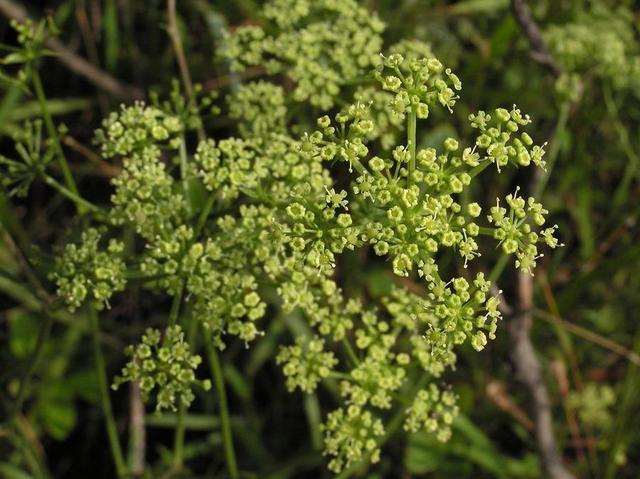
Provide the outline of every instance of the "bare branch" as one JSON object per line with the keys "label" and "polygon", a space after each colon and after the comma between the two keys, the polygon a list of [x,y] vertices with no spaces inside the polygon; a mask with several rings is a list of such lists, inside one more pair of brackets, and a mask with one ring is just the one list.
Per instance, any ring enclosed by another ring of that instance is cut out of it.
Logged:
{"label": "bare branch", "polygon": [[[142,91],[135,87],[124,85],[108,73],[103,71],[85,60],[63,44],[60,40],[53,38],[46,42],[47,47],[55,53],[60,62],[64,64],[68,69],[81,76],[101,89],[120,99],[129,99],[142,98],[144,95]],[[20,5],[15,3],[11,0],[0,0],[0,13],[7,18],[21,22],[26,22],[29,18],[24,8]]]}
{"label": "bare branch", "polygon": [[514,401],[508,392],[505,384],[498,380],[491,380],[486,387],[486,394],[488,398],[502,410],[507,413],[522,425],[529,431],[533,431],[535,426],[533,422],[529,417]]}
{"label": "bare branch", "polygon": [[555,78],[560,77],[562,70],[551,54],[546,45],[539,27],[533,18],[530,10],[525,0],[511,0],[511,5],[514,16],[528,40],[532,48],[531,56],[536,61],[548,69]]}
{"label": "bare branch", "polygon": [[554,436],[552,415],[548,392],[544,379],[541,365],[536,356],[530,337],[532,322],[533,282],[530,273],[519,273],[518,280],[518,292],[519,302],[517,310],[506,323],[509,335],[511,357],[519,380],[525,384],[531,395],[536,436],[542,464],[546,472],[551,479],[572,479],[573,475],[564,467]]}
{"label": "bare branch", "polygon": [[132,473],[137,476],[141,476],[144,474],[145,464],[146,444],[144,404],[142,400],[139,383],[135,381],[131,383],[129,400],[130,406],[129,426],[130,430],[130,442],[129,447],[130,451],[129,460]]}

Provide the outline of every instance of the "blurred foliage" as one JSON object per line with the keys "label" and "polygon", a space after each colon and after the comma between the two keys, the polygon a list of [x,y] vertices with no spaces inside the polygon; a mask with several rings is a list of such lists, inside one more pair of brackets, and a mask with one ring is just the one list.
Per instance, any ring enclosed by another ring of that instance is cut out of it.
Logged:
{"label": "blurred foliage", "polygon": [[[533,118],[531,136],[548,140],[547,169],[535,188],[565,246],[546,255],[537,270],[533,340],[542,361],[552,401],[555,429],[565,462],[577,477],[634,479],[640,475],[640,330],[634,319],[640,306],[640,240],[638,220],[640,193],[640,8],[634,0],[531,0],[533,14],[563,72],[556,80],[532,57],[530,46],[514,19],[507,0],[370,0],[361,2],[387,24],[383,42],[389,45],[408,38],[424,41],[439,59],[454,69],[465,87],[454,113],[434,112],[434,127],[418,139],[420,147],[440,146],[447,136],[470,136],[469,113],[515,102]],[[22,273],[21,260],[6,237],[0,243],[0,390],[0,477],[111,477],[115,475],[99,406],[99,382],[94,371],[89,321],[82,309],[72,315],[50,305]],[[446,376],[459,396],[460,415],[453,421],[451,441],[443,444],[424,433],[390,439],[380,462],[368,471],[354,471],[354,477],[419,477],[544,478],[530,422],[529,395],[515,379],[508,358],[509,343],[501,327],[496,340],[481,353],[462,349],[456,370]],[[263,336],[249,350],[240,342],[230,343],[221,369],[228,389],[231,424],[244,477],[276,478],[329,477],[321,452],[320,403],[334,403],[332,392],[290,394],[275,359],[279,346],[308,331],[308,324],[294,313],[271,319]],[[50,14],[64,44],[125,84],[169,98],[178,71],[167,31],[166,2],[159,0],[53,0],[44,2],[21,2],[35,19]],[[66,125],[58,134],[81,189],[97,201],[108,201],[114,164],[105,162],[91,138],[105,116],[122,102],[68,71],[54,54],[36,60],[46,94],[46,107],[57,123]],[[178,24],[192,77],[208,91],[241,95],[247,79],[271,78],[261,67],[235,74],[219,54],[224,32],[260,23],[258,1],[213,2],[190,0],[178,2]],[[14,231],[17,242],[28,245],[37,268],[46,271],[53,265],[52,251],[62,251],[64,239],[81,225],[72,222],[74,207],[46,187],[25,177],[31,190],[28,199],[0,196],[0,219]],[[127,462],[142,477],[162,477],[173,463],[173,430],[178,420],[174,413],[146,414],[146,438],[137,437],[131,422],[136,405],[136,392],[123,387],[111,394],[119,435],[128,446]],[[161,327],[168,305],[136,292],[102,316],[102,341],[110,378],[124,367],[123,347],[137,341],[147,327]],[[202,414],[189,414],[183,419],[187,432],[183,455],[189,471],[182,477],[227,477],[215,396],[200,392],[195,399]],[[35,91],[25,89],[19,80],[29,73],[29,59],[5,52],[0,91],[0,159],[13,150],[13,137],[30,142],[22,122],[39,120],[42,110]],[[373,299],[388,294],[395,279],[373,262],[364,270],[355,253],[341,259],[341,288]],[[53,321],[25,399],[24,413],[12,425],[8,421],[47,317]],[[529,180],[530,170],[497,177],[475,186],[474,197],[490,200]],[[218,101],[222,115],[202,118],[212,136],[228,137],[230,116],[243,114]],[[508,269],[499,282],[508,303],[515,300],[515,271]],[[8,21],[0,20],[0,42],[15,47],[18,40]],[[301,113],[300,132],[313,127],[305,120],[319,116],[320,110]],[[147,446],[143,466],[135,462],[140,440]],[[488,394],[488,387],[497,381],[504,385],[498,397]],[[287,78],[282,87],[293,92],[294,84]],[[582,327],[581,332],[565,327],[565,322]],[[483,266],[498,257],[480,258]]]}

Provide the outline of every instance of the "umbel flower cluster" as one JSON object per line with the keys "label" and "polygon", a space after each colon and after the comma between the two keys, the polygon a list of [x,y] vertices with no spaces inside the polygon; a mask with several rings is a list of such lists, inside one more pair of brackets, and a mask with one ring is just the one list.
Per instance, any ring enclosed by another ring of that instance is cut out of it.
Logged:
{"label": "umbel flower cluster", "polygon": [[573,21],[549,27],[545,33],[545,38],[554,55],[561,63],[566,72],[559,80],[559,86],[566,88],[579,77],[597,77],[609,83],[616,89],[627,89],[640,96],[640,43],[638,39],[638,23],[634,12],[623,6],[619,6],[615,10],[595,1],[590,11],[580,13]]}
{"label": "umbel flower cluster", "polygon": [[194,371],[202,361],[200,356],[191,353],[180,326],[171,326],[166,329],[163,339],[160,331],[153,329],[148,329],[142,338],[142,342],[136,346],[130,346],[125,349],[125,355],[132,358],[122,370],[122,376],[115,377],[113,389],[117,389],[123,382],[135,380],[139,381],[142,397],[146,400],[154,389],[158,388],[156,410],[160,411],[166,408],[176,410],[176,403],[188,407],[195,398],[191,388],[195,385],[201,386],[207,392],[211,387],[211,381],[207,379],[201,381],[196,380]]}
{"label": "umbel flower cluster", "polygon": [[[474,267],[484,241],[496,242],[504,254],[513,255],[516,267],[531,272],[540,256],[539,246],[557,247],[553,226],[545,226],[546,210],[534,199],[521,197],[518,190],[486,208],[467,199],[476,176],[492,165],[500,172],[510,167],[544,166],[544,151],[524,130],[531,120],[515,106],[471,114],[469,121],[477,136],[468,140],[450,137],[434,148],[422,144],[421,128],[433,111],[452,112],[462,89],[461,80],[421,43],[402,42],[381,56],[383,23],[351,0],[270,0],[263,10],[266,27],[246,26],[227,35],[223,55],[235,71],[257,66],[270,75],[290,77],[294,93],[265,80],[244,84],[228,95],[229,116],[237,122],[237,136],[191,142],[201,105],[188,104],[174,95],[171,102],[125,106],[105,119],[95,138],[104,157],[121,165],[121,173],[113,180],[110,206],[90,209],[101,228],[89,228],[64,248],[52,277],[70,310],[89,304],[102,309],[131,282],[173,302],[165,330],[150,329],[126,353],[130,358],[114,385],[135,380],[158,410],[190,406],[197,392],[211,385],[195,375],[200,358],[181,332],[187,316],[206,332],[204,339],[220,349],[238,339],[248,346],[261,336],[268,308],[304,317],[310,329],[277,354],[288,389],[310,393],[327,383],[340,399],[336,408],[326,414],[323,427],[325,452],[335,473],[362,461],[378,462],[384,440],[400,426],[407,432],[428,431],[447,441],[457,410],[455,392],[443,383],[445,373],[456,364],[456,349],[466,344],[479,352],[495,337],[500,318],[497,299],[490,294],[491,281]],[[340,288],[336,266],[345,252],[357,250],[381,259],[399,281],[380,302],[349,296]],[[311,128],[305,118],[293,119],[291,104],[302,101],[326,111]],[[443,267],[442,257],[456,258],[462,268]],[[465,272],[451,278],[451,271]]]}

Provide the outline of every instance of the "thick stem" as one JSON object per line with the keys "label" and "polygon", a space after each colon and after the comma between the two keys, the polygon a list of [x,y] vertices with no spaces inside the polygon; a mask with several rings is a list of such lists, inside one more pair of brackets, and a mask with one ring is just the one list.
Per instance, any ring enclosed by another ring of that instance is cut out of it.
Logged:
{"label": "thick stem", "polygon": [[485,169],[492,163],[490,160],[486,159],[483,162],[469,170],[468,173],[471,178],[473,178],[483,171]]}
{"label": "thick stem", "polygon": [[503,253],[495,264],[493,268],[489,274],[487,279],[493,283],[495,283],[501,275],[509,260],[509,255]]}
{"label": "thick stem", "polygon": [[202,331],[205,338],[205,346],[214,380],[214,385],[218,397],[219,405],[219,411],[221,426],[223,437],[223,443],[228,471],[231,479],[239,479],[239,473],[234,449],[232,433],[223,376],[219,358],[216,350],[210,340],[206,337],[207,331]]}
{"label": "thick stem", "polygon": [[105,363],[100,344],[100,335],[98,317],[95,308],[91,306],[89,308],[89,318],[91,325],[93,345],[97,378],[98,380],[100,401],[103,411],[108,438],[113,459],[115,464],[118,477],[125,477],[127,474],[127,468],[119,441],[117,429],[113,413],[109,392]]}
{"label": "thick stem", "polygon": [[531,274],[521,272],[518,276],[518,291],[520,300],[518,309],[509,320],[507,324],[511,345],[511,357],[516,370],[517,377],[525,384],[532,399],[537,442],[540,452],[541,461],[548,477],[554,479],[570,479],[574,477],[564,466],[554,435],[553,421],[551,404],[544,378],[541,364],[536,356],[534,348],[530,338],[530,332],[532,325],[533,286]]}
{"label": "thick stem", "polygon": [[173,299],[169,316],[168,327],[174,326],[177,322],[184,288],[184,286],[181,286],[176,294]]}
{"label": "thick stem", "polygon": [[184,420],[186,412],[186,407],[182,404],[180,404],[177,416],[177,421],[174,436],[173,464],[173,468],[176,470],[182,469],[184,458],[185,425]]}
{"label": "thick stem", "polygon": [[32,68],[32,81],[38,102],[49,136],[53,140],[57,155],[59,164],[67,187],[73,194],[78,195],[78,190],[69,167],[63,150],[61,146],[59,135],[47,106],[47,102],[46,98],[39,74],[36,68]]}
{"label": "thick stem", "polygon": [[352,362],[354,366],[358,365],[360,362],[357,355],[348,339],[347,338],[343,338],[341,342],[345,349],[349,358]]}

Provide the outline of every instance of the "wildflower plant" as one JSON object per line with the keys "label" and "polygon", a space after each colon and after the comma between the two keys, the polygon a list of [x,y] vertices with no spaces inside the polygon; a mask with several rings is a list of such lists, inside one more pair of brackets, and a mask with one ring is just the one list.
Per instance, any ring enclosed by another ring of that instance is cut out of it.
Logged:
{"label": "wildflower plant", "polygon": [[[199,328],[213,369],[217,395],[225,394],[216,367],[219,351],[236,340],[252,348],[273,319],[269,309],[304,317],[309,333],[282,347],[277,356],[287,388],[307,394],[328,383],[337,384],[337,406],[326,414],[322,428],[329,469],[336,473],[364,461],[379,462],[384,441],[399,427],[410,433],[426,430],[446,442],[458,410],[455,391],[444,384],[446,373],[456,365],[456,351],[466,343],[479,352],[496,336],[501,317],[497,300],[491,293],[492,279],[474,267],[485,239],[494,240],[505,255],[513,255],[516,267],[530,274],[541,256],[538,246],[556,247],[555,226],[545,227],[547,211],[533,198],[519,197],[519,189],[488,207],[465,199],[482,171],[493,165],[499,173],[510,167],[544,167],[544,145],[537,145],[525,129],[532,120],[514,106],[468,116],[476,138],[446,138],[438,148],[423,146],[421,138],[433,111],[452,112],[462,92],[461,80],[422,44],[404,42],[381,55],[383,23],[354,1],[271,0],[261,14],[270,27],[244,26],[227,35],[223,52],[234,70],[261,65],[269,75],[285,75],[293,81],[292,92],[267,79],[242,85],[225,99],[238,136],[190,141],[211,98],[194,97],[187,101],[174,94],[170,102],[134,103],[108,115],[94,138],[103,156],[122,168],[112,181],[110,202],[103,209],[71,194],[67,194],[89,213],[79,242],[66,245],[51,275],[70,310],[108,308],[131,283],[172,304],[163,328],[147,330],[139,343],[125,349],[129,360],[113,385],[135,380],[154,408],[183,411],[212,385],[201,370],[196,341],[186,340],[182,328]],[[390,293],[376,302],[344,293],[336,273],[341,255],[356,249],[380,258],[399,281]],[[304,118],[291,121],[292,104],[306,102],[323,111],[310,127]],[[449,250],[458,258],[463,275],[450,277],[440,258]],[[7,169],[17,183],[25,177],[20,169]],[[415,283],[411,291],[402,281]]]}
{"label": "wildflower plant", "polygon": [[625,6],[611,7],[602,2],[594,2],[588,11],[580,11],[572,21],[559,25],[550,25],[545,32],[545,39],[553,53],[566,71],[558,78],[556,86],[560,93],[566,95],[576,91],[575,84],[581,80],[593,78],[599,79],[616,90],[627,90],[640,96],[640,43],[638,39],[637,21],[632,10]]}
{"label": "wildflower plant", "polygon": [[180,326],[171,326],[166,329],[164,339],[158,330],[148,329],[137,346],[129,346],[125,351],[125,355],[132,358],[122,370],[122,376],[117,376],[114,381],[113,388],[117,389],[122,383],[129,381],[139,381],[143,399],[147,400],[154,389],[158,389],[156,410],[169,409],[176,411],[178,405],[188,407],[195,398],[191,388],[195,385],[201,386],[203,390],[208,391],[211,387],[211,381],[207,379],[200,381],[196,380],[194,370],[202,363],[202,358],[198,355],[191,354]]}

